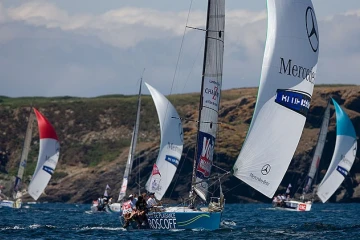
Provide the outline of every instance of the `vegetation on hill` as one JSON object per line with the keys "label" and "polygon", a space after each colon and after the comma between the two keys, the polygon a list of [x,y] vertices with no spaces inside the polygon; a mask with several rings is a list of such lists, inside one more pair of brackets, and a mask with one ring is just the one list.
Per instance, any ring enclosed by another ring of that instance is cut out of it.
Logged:
{"label": "vegetation on hill", "polygon": [[[119,189],[130,142],[133,125],[135,120],[137,96],[110,95],[93,98],[81,98],[68,96],[47,98],[41,97],[11,98],[0,95],[0,148],[10,150],[8,166],[9,176],[2,176],[7,181],[12,181],[10,176],[16,173],[31,105],[34,106],[44,114],[54,126],[60,139],[61,149],[59,163],[54,175],[42,198],[43,201],[80,202],[89,202],[101,195],[107,183],[112,187],[112,194],[116,195]],[[330,96],[334,97],[346,110],[352,120],[358,135],[360,131],[360,86],[322,85],[315,88],[305,128],[297,150],[283,181],[280,191],[290,182],[296,188],[304,177],[309,167],[324,109]],[[245,88],[222,91],[220,115],[220,126],[215,153],[215,164],[224,169],[230,170],[238,155],[250,124],[255,105],[257,92],[257,88]],[[180,115],[183,119],[185,145],[181,162],[173,182],[166,196],[175,199],[186,195],[189,189],[196,134],[196,124],[193,120],[197,120],[199,93],[174,95],[168,98],[176,107]],[[159,135],[159,125],[154,105],[150,96],[143,96],[141,112],[139,141],[136,153],[139,160],[135,161],[132,179],[136,179],[136,174],[140,171],[140,185],[144,185],[150,173],[152,164],[156,159],[160,140]],[[229,177],[224,182],[224,189],[227,202],[270,201],[268,199],[234,177]],[[350,173],[331,201],[360,201],[360,163],[358,157]],[[332,108],[328,137],[320,167],[320,178],[324,175],[332,155],[335,142],[335,117]],[[36,165],[39,143],[37,129],[35,127],[26,171],[25,185],[27,184]],[[131,181],[130,189],[135,190],[136,186],[135,181]],[[360,157],[360,150],[356,155]]]}

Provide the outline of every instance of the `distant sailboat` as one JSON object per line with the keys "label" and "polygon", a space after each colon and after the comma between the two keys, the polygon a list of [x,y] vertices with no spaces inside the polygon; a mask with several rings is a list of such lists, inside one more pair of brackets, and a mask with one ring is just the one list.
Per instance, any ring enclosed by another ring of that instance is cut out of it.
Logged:
{"label": "distant sailboat", "polygon": [[351,121],[346,113],[338,104],[333,98],[332,100],[335,108],[336,118],[336,141],[334,153],[329,167],[324,177],[318,187],[316,193],[322,202],[325,203],[335,192],[348,174],[353,164],[356,157],[357,147],[357,139],[355,130],[353,125]]}
{"label": "distant sailboat", "polygon": [[303,130],[313,91],[318,60],[319,44],[319,34],[315,14],[311,0],[267,0],[268,14],[268,31],[258,95],[252,121],[246,138],[237,160],[233,168],[232,174],[269,198],[273,197],[288,167],[297,147]]}
{"label": "distant sailboat", "polygon": [[120,202],[123,202],[126,195],[129,179],[131,172],[134,159],[135,151],[137,142],[138,134],[140,119],[141,101],[142,87],[142,83],[143,79],[141,77],[140,82],[137,104],[137,110],[136,119],[134,124],[134,128],[132,134],[128,157],[125,168],[122,183],[117,201],[118,202],[111,203],[105,208],[102,207],[98,200],[93,201],[93,203],[91,207],[91,212],[95,212],[99,210],[99,207],[107,211],[116,212],[121,212],[122,203]]}
{"label": "distant sailboat", "polygon": [[[354,127],[351,121],[345,112],[333,98],[332,101],[335,107],[336,121],[336,143],[334,153],[329,167],[324,177],[314,193],[316,193],[322,202],[325,203],[335,192],[348,174],[352,166],[356,156],[357,148],[357,139]],[[317,146],[315,152],[314,157],[304,190],[304,194],[308,193],[311,189],[312,179],[318,169],[320,158],[321,160],[322,149],[326,138],[327,126],[330,113],[328,104],[325,114]],[[282,209],[297,211],[310,211],[311,209],[313,198],[309,201],[304,199],[300,201],[293,200],[289,201],[285,201],[285,205]],[[315,159],[317,163],[314,163]]]}
{"label": "distant sailboat", "polygon": [[[28,192],[33,199],[37,200],[44,190],[49,182],[58,162],[60,146],[55,130],[46,118],[37,110],[33,107],[38,123],[40,141],[39,154],[36,168],[28,188]],[[15,208],[21,208],[22,204],[21,199],[22,195],[21,190],[21,184],[26,164],[30,146],[34,117],[33,113],[31,112],[29,117],[21,159],[17,176],[15,182],[13,195],[14,201],[6,200],[0,201],[0,206]]]}

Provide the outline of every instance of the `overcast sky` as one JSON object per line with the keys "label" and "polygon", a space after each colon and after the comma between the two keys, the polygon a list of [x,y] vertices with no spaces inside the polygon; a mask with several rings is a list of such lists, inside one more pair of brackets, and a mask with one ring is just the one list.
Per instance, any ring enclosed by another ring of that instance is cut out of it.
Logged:
{"label": "overcast sky", "polygon": [[[65,0],[0,0],[0,94],[13,97],[24,96],[61,96],[65,95],[89,97],[110,94],[136,94],[138,87],[138,80],[145,67],[144,79],[165,94],[169,94],[184,30],[190,0]],[[360,0],[313,0],[318,19],[320,35],[320,55],[316,83],[348,83],[359,84],[360,50]],[[226,20],[223,89],[256,86],[259,81],[266,34],[267,18],[265,0],[226,0]],[[187,30],[179,65],[172,93],[198,92],[200,88],[204,33],[200,31]],[[189,26],[200,27],[205,26],[206,0],[193,0],[192,9]]]}

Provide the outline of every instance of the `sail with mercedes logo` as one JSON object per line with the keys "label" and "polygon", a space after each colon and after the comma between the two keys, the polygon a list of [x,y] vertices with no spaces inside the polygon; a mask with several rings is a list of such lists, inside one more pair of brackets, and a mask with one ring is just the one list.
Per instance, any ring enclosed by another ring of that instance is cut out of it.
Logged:
{"label": "sail with mercedes logo", "polygon": [[268,30],[257,100],[252,120],[244,143],[233,169],[232,174],[269,198],[273,197],[288,167],[297,147],[303,130],[313,91],[316,75],[319,50],[319,35],[315,13],[311,0],[267,0],[268,16]]}

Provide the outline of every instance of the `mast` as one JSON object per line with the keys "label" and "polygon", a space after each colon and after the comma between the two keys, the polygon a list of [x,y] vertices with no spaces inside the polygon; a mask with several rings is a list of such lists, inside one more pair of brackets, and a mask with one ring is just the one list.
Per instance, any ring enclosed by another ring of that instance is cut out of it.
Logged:
{"label": "mast", "polygon": [[216,137],[217,133],[218,115],[220,100],[220,96],[222,81],[224,42],[225,14],[225,0],[209,0],[208,4],[206,25],[205,42],[203,65],[199,111],[197,137],[192,176],[192,184],[190,194],[190,198],[194,201],[193,194],[194,192],[206,202],[208,190],[208,181],[213,163],[213,156]]}
{"label": "mast", "polygon": [[33,123],[35,119],[30,107],[30,113],[24,141],[21,157],[18,172],[15,181],[14,185],[13,198],[16,199],[22,196],[18,196],[18,192],[21,191],[21,185],[25,168],[27,163],[28,153],[29,153],[32,135]]}
{"label": "mast", "polygon": [[190,199],[193,195],[194,189],[196,181],[196,175],[197,159],[198,151],[199,151],[198,147],[200,127],[201,115],[202,110],[203,106],[203,97],[204,83],[204,79],[206,64],[207,50],[208,40],[207,42],[208,37],[208,33],[210,9],[211,0],[208,0],[207,17],[206,23],[205,40],[204,50],[203,65],[202,75],[201,88],[200,94],[199,113],[197,125],[197,136],[195,148],[193,165],[192,180],[190,195]]}
{"label": "mast", "polygon": [[118,201],[120,201],[125,197],[128,183],[128,179],[132,168],[136,146],[137,141],[138,131],[140,119],[141,98],[141,93],[143,77],[141,77],[137,103],[137,111],[136,118],[132,135],[129,152],[128,159],[126,165],[124,174],[121,188],[118,199]]}
{"label": "mast", "polygon": [[322,154],[326,140],[326,138],[328,130],[328,126],[330,118],[330,101],[328,101],[324,114],[320,130],[317,141],[316,147],[313,156],[312,162],[306,179],[305,184],[303,191],[303,195],[309,192],[311,188],[314,179],[316,175],[318,170],[319,164]]}

